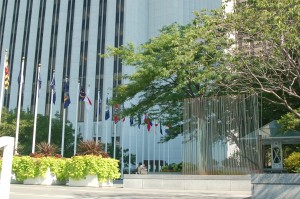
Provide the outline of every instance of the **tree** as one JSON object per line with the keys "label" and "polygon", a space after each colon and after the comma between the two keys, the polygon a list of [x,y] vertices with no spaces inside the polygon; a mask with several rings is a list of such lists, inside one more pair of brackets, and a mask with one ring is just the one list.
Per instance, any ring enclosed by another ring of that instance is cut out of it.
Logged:
{"label": "tree", "polygon": [[[123,149],[123,158],[124,168],[126,168],[130,169],[131,165],[134,165],[137,167],[135,164],[136,158],[136,154],[131,154],[130,164],[130,168],[129,165],[129,149]],[[115,152],[116,157],[115,159],[119,160],[119,167],[121,170],[122,156],[122,147],[118,146],[116,146],[116,154]],[[107,150],[108,155],[112,158],[114,153],[114,148],[112,143],[108,143],[108,152]]]}
{"label": "tree", "polygon": [[[33,129],[34,119],[34,115],[27,111],[26,112],[22,111],[20,117],[19,139],[18,152],[19,154],[26,155],[30,154],[32,149]],[[16,110],[8,111],[4,108],[2,114],[3,121],[0,126],[0,136],[11,136],[15,137],[16,127],[16,121],[17,115]],[[37,118],[36,141],[37,144],[43,141],[48,141],[49,117],[38,114]],[[56,145],[61,146],[62,121],[60,119],[58,114],[56,114],[55,118],[52,118],[52,124],[51,143]],[[65,133],[65,151],[64,156],[69,157],[73,155],[73,147],[74,139],[73,135],[74,131],[70,122],[66,120]]]}
{"label": "tree", "polygon": [[298,118],[300,118],[300,112],[296,109],[299,108],[300,92],[300,28],[299,19],[300,21],[300,0],[276,0],[272,1],[264,0],[248,0],[247,3],[239,3],[235,9],[235,12],[227,15],[226,20],[227,27],[234,30],[236,36],[237,48],[232,48],[232,57],[228,61],[228,67],[227,74],[229,74],[228,78],[219,82],[228,92],[243,93],[255,92],[260,94],[266,100],[278,106],[276,110],[284,109],[294,114]]}
{"label": "tree", "polygon": [[164,27],[158,36],[149,40],[148,42],[137,47],[132,44],[128,44],[117,48],[110,48],[105,56],[117,56],[122,59],[123,64],[135,67],[136,71],[132,74],[123,76],[124,79],[128,79],[129,83],[117,86],[114,90],[115,94],[111,104],[122,104],[125,102],[131,102],[131,106],[123,109],[119,114],[123,116],[139,117],[146,113],[152,120],[157,119],[161,120],[163,125],[170,126],[168,133],[165,137],[165,141],[174,138],[181,132],[183,116],[183,100],[187,98],[213,94],[215,92],[223,92],[220,90],[214,90],[213,83],[221,78],[221,73],[217,72],[224,66],[224,62],[229,54],[224,52],[230,45],[230,41],[227,36],[227,31],[223,25],[223,15],[222,11],[213,11],[209,13],[203,11],[198,13],[194,21],[190,24],[184,26],[176,24]]}

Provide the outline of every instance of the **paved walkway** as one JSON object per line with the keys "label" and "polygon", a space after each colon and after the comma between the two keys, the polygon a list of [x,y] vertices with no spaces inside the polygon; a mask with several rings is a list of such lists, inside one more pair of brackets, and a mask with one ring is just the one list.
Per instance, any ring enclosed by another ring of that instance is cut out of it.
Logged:
{"label": "paved walkway", "polygon": [[54,186],[30,185],[16,184],[12,184],[10,192],[10,199],[52,199],[56,198],[63,199],[108,199],[112,198],[119,199],[166,199],[174,198],[189,199],[212,199],[216,198],[223,199],[251,199],[251,193],[243,191],[241,192],[225,192],[219,191],[215,192],[207,191],[200,191],[176,190],[146,189],[134,189],[122,188],[122,184],[115,184],[114,187],[97,188],[83,187]]}

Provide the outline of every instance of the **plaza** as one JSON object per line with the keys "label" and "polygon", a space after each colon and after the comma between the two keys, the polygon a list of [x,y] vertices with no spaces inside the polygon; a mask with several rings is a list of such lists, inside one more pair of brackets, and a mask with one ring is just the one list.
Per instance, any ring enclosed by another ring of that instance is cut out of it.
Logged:
{"label": "plaza", "polygon": [[79,199],[83,198],[90,199],[97,199],[99,198],[104,199],[108,198],[121,199],[161,199],[177,198],[188,199],[210,199],[214,198],[221,199],[247,199],[251,198],[251,191],[237,191],[233,192],[225,191],[199,191],[173,190],[151,189],[132,189],[122,188],[122,182],[114,182],[114,187],[106,188],[71,187],[63,186],[45,186],[41,187],[37,185],[20,185],[16,184],[12,185],[11,184],[10,199],[41,199],[39,198],[48,199],[56,198],[69,199]]}

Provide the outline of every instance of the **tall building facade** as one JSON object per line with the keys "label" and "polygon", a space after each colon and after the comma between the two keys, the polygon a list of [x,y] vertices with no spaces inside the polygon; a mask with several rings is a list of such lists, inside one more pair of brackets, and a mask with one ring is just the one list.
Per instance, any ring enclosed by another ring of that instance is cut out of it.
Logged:
{"label": "tall building facade", "polygon": [[[8,61],[10,72],[10,86],[3,96],[3,105],[11,110],[17,108],[18,98],[18,79],[22,57],[25,57],[24,72],[24,85],[23,98],[21,104],[23,110],[35,111],[36,89],[36,84],[38,76],[37,67],[41,64],[40,76],[42,81],[37,110],[39,114],[49,115],[51,99],[51,80],[54,74],[56,83],[56,103],[53,107],[53,113],[63,114],[63,83],[67,77],[70,85],[69,90],[71,103],[66,111],[66,118],[75,125],[78,116],[78,133],[87,139],[95,138],[98,126],[99,135],[98,139],[102,142],[107,139],[110,144],[112,140],[114,130],[111,116],[109,120],[104,119],[106,106],[105,101],[112,96],[112,88],[123,83],[121,79],[115,77],[134,72],[132,67],[123,65],[119,58],[101,58],[98,54],[103,54],[108,46],[118,47],[125,43],[132,42],[138,45],[157,35],[163,26],[176,22],[182,24],[190,23],[194,16],[193,11],[204,9],[213,9],[221,6],[222,0],[91,0],[0,0],[0,63],[4,65],[5,50],[8,49]],[[161,158],[170,163],[181,161],[181,137],[161,146],[161,152],[155,142],[159,140],[158,134],[152,133],[144,137],[145,145],[136,145],[141,142],[142,136],[135,135],[139,130],[130,126],[128,119],[118,123],[116,133],[119,141],[123,139],[124,148],[131,148],[132,153],[138,152],[137,157],[140,163],[142,159],[141,151],[144,147],[145,159],[161,155]],[[89,111],[85,110],[84,102],[80,102],[78,112],[76,108],[78,99],[78,82],[86,91],[93,104],[93,108]],[[96,126],[98,90],[102,101],[99,122]],[[2,77],[3,71],[1,66],[0,77]]]}

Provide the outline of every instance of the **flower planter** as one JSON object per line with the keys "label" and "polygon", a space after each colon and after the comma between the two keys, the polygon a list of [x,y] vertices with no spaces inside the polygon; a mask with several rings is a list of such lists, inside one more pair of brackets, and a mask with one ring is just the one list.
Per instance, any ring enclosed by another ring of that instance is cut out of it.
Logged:
{"label": "flower planter", "polygon": [[14,184],[22,184],[23,182],[22,181],[18,181],[16,178],[16,176],[13,172],[11,175],[11,182],[9,183]]}
{"label": "flower planter", "polygon": [[67,185],[69,186],[80,187],[84,186],[89,187],[99,187],[98,177],[95,175],[89,175],[87,176],[83,179],[77,179],[69,178],[69,183]]}
{"label": "flower planter", "polygon": [[62,181],[58,181],[56,177],[56,175],[55,175],[50,172],[50,168],[48,168],[46,172],[45,177],[43,177],[29,178],[24,180],[23,184],[30,185],[62,185],[66,183]]}
{"label": "flower planter", "polygon": [[102,187],[113,187],[113,180],[109,179],[107,181],[103,182],[99,182],[99,186]]}
{"label": "flower planter", "polygon": [[112,180],[108,180],[104,182],[100,182],[98,181],[98,177],[95,175],[89,175],[82,179],[77,179],[69,178],[69,183],[67,183],[68,186],[81,187],[111,187],[113,186],[113,182]]}

